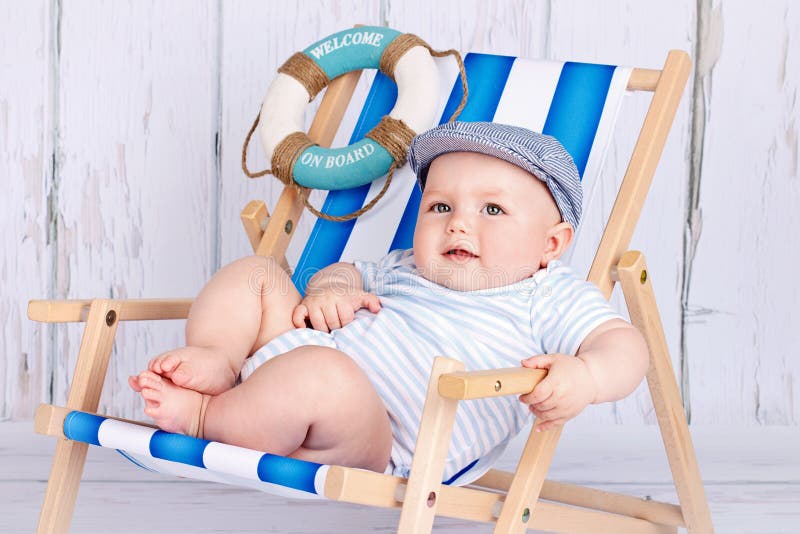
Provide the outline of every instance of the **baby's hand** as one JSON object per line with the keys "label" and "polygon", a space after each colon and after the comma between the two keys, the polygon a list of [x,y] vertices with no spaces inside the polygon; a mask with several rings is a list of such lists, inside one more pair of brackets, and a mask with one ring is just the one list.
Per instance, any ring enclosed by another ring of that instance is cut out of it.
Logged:
{"label": "baby's hand", "polygon": [[307,317],[312,328],[318,330],[326,332],[343,327],[353,321],[355,311],[367,307],[372,313],[377,313],[381,308],[379,299],[377,295],[363,291],[359,291],[353,294],[345,294],[340,291],[330,290],[317,295],[307,295],[303,300],[294,310],[292,316],[292,322],[296,328],[307,327]]}
{"label": "baby's hand", "polygon": [[548,374],[531,392],[520,396],[520,401],[527,404],[536,418],[536,431],[549,430],[564,423],[577,415],[594,400],[596,393],[596,386],[588,368],[580,357],[561,354],[550,355],[537,355],[522,361],[523,366],[529,368],[548,369]]}

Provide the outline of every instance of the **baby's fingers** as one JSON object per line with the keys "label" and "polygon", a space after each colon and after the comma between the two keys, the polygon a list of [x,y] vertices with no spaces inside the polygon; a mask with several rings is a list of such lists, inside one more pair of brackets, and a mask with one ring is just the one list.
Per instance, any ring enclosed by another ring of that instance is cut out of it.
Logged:
{"label": "baby's fingers", "polygon": [[340,322],[342,327],[348,324],[354,320],[354,311],[352,306],[345,302],[338,302],[336,306]]}
{"label": "baby's fingers", "polygon": [[297,328],[306,328],[306,319],[309,315],[309,310],[305,305],[301,304],[296,306],[292,314],[292,321],[293,325]]}
{"label": "baby's fingers", "polygon": [[309,309],[308,315],[311,325],[313,329],[325,332],[329,332],[325,316],[321,307],[313,307]]}
{"label": "baby's fingers", "polygon": [[533,408],[540,412],[546,412],[553,409],[557,407],[558,401],[555,395],[551,395],[548,399],[545,400],[532,405]]}
{"label": "baby's fingers", "polygon": [[550,398],[554,394],[554,389],[552,385],[552,381],[546,378],[534,387],[532,392],[520,396],[519,400],[524,403],[532,405],[537,405]]}
{"label": "baby's fingers", "polygon": [[337,307],[335,303],[330,303],[324,307],[323,312],[325,319],[326,324],[330,331],[331,330],[341,328],[341,322],[338,313]]}
{"label": "baby's fingers", "polygon": [[358,309],[362,308],[366,308],[373,313],[377,313],[381,308],[380,301],[378,296],[372,293],[362,292],[360,301],[358,304]]}
{"label": "baby's fingers", "polygon": [[534,356],[521,361],[522,366],[529,368],[549,369],[555,360],[555,358],[551,355],[542,354]]}

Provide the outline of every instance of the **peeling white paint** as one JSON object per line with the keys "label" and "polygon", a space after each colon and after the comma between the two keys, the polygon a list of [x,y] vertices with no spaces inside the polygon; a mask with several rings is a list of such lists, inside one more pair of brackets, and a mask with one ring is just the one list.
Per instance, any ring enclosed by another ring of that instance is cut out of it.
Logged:
{"label": "peeling white paint", "polygon": [[[797,424],[800,411],[795,303],[799,298],[793,271],[799,251],[780,229],[797,226],[798,184],[798,34],[800,9],[789,0],[759,5],[711,0],[643,4],[634,0],[540,2],[385,0],[369,3],[352,0],[320,0],[307,4],[279,3],[118,1],[114,5],[41,1],[0,5],[0,57],[5,83],[0,88],[0,181],[7,192],[0,218],[4,300],[0,304],[5,359],[0,366],[0,419],[30,417],[38,401],[48,401],[51,379],[55,403],[64,400],[80,342],[81,325],[40,326],[25,319],[25,304],[30,298],[174,297],[195,295],[216,267],[251,252],[237,215],[249,199],[262,198],[273,208],[281,190],[273,179],[247,180],[238,168],[242,140],[275,69],[295,51],[328,34],[356,23],[383,24],[420,35],[437,49],[455,48],[528,56],[660,67],[669,48],[686,49],[694,54],[694,75],[682,102],[632,244],[646,253],[672,354],[695,423]],[[150,357],[183,342],[181,321],[120,325],[101,408],[118,416],[140,416],[139,400],[128,392],[124,377],[140,369]],[[649,98],[634,94],[620,116],[618,139],[608,155],[605,178],[588,219],[598,223],[608,213]],[[624,402],[591,408],[583,419],[616,423],[655,422],[645,386]],[[298,242],[310,232],[314,218],[305,214],[295,231]],[[363,75],[354,100],[363,100],[371,75]],[[264,167],[259,151],[251,151],[251,167]],[[598,230],[584,232],[585,247],[600,236]],[[587,267],[590,257],[576,253],[578,267]],[[296,259],[300,248],[293,244],[288,257]],[[347,143],[340,133],[334,144]]]}

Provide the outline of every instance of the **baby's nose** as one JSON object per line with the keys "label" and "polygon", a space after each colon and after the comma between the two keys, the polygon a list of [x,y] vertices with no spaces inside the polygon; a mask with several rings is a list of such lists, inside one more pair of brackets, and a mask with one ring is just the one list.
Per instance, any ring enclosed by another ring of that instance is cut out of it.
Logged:
{"label": "baby's nose", "polygon": [[464,220],[458,219],[452,219],[448,226],[448,233],[466,233],[466,226],[463,221]]}

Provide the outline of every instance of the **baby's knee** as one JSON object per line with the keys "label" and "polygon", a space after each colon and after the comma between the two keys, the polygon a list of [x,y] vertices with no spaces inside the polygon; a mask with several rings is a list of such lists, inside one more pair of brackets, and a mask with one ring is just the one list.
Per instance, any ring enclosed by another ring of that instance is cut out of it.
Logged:
{"label": "baby's knee", "polygon": [[276,282],[287,278],[285,272],[278,262],[272,257],[266,257],[254,255],[244,257],[234,261],[225,266],[224,270],[241,281],[246,283],[255,291],[261,290],[275,286]]}
{"label": "baby's knee", "polygon": [[297,368],[297,378],[302,376],[306,387],[320,392],[331,393],[339,393],[344,390],[368,384],[368,380],[362,369],[346,354],[333,348],[321,346],[303,346],[295,349],[283,355]]}
{"label": "baby's knee", "polygon": [[257,255],[250,255],[233,261],[225,267],[239,271],[248,272],[259,271],[265,273],[282,272],[282,269],[279,263],[271,256],[266,257]]}

